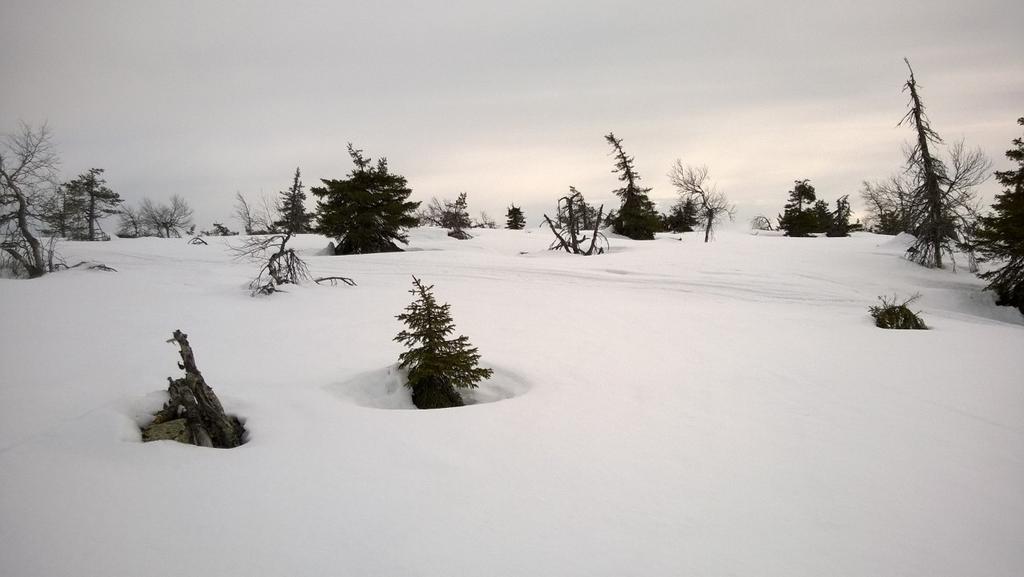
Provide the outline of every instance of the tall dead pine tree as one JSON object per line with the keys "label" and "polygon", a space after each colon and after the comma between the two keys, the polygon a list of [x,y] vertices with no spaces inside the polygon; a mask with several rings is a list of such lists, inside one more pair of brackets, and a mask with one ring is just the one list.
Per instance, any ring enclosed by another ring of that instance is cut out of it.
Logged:
{"label": "tall dead pine tree", "polygon": [[910,74],[903,90],[910,92],[910,109],[899,124],[908,124],[916,131],[916,142],[908,159],[908,168],[917,174],[916,188],[912,193],[912,202],[921,208],[921,218],[914,231],[917,240],[907,253],[911,260],[928,267],[943,268],[943,251],[951,252],[951,243],[957,239],[954,221],[945,206],[942,184],[946,177],[944,164],[932,155],[929,144],[942,144],[942,139],[930,126],[909,60],[905,58]]}

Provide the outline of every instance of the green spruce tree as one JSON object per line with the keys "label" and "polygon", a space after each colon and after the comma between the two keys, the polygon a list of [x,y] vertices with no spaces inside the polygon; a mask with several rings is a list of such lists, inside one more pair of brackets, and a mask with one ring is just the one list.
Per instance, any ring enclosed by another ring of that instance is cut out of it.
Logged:
{"label": "green spruce tree", "polygon": [[811,209],[814,216],[815,224],[814,233],[825,233],[832,228],[832,213],[826,200],[817,199]]}
{"label": "green spruce tree", "polygon": [[356,254],[401,251],[396,242],[407,244],[409,240],[402,230],[418,225],[414,212],[420,203],[407,201],[411,192],[404,177],[390,172],[386,160],[382,157],[373,167],[371,159],[364,157],[361,150],[356,149],[349,143],[348,152],[355,166],[346,180],[322,180],[324,186],[311,188],[310,192],[319,199],[317,205],[318,230],[323,234],[337,239],[336,254]]}
{"label": "green spruce tree", "polygon": [[789,192],[789,200],[785,206],[784,212],[780,222],[780,227],[786,231],[786,236],[795,237],[807,237],[817,228],[817,219],[811,208],[816,200],[815,190],[808,179],[795,181],[794,189]]}
{"label": "green spruce tree", "polygon": [[619,174],[618,178],[625,185],[613,192],[622,199],[621,206],[612,223],[614,232],[635,240],[650,240],[654,238],[654,233],[660,229],[660,218],[654,204],[648,197],[649,188],[643,188],[639,186],[640,177],[634,168],[634,158],[626,154],[622,146],[622,140],[610,133],[604,137],[612,147],[612,154],[615,159],[615,169],[611,172]]}
{"label": "green spruce tree", "polygon": [[472,221],[468,212],[468,201],[466,192],[461,192],[454,203],[448,204],[450,218],[447,227],[452,231],[462,231],[472,226]]}
{"label": "green spruce tree", "polygon": [[664,228],[674,233],[689,232],[693,231],[698,222],[697,212],[697,208],[692,198],[691,197],[681,198],[671,207],[670,211],[664,218]]}
{"label": "green spruce tree", "polygon": [[432,292],[433,286],[426,286],[417,278],[413,277],[414,288],[409,291],[417,298],[397,318],[405,323],[407,328],[398,333],[394,340],[406,345],[410,349],[399,356],[400,367],[408,371],[408,385],[412,390],[412,400],[419,409],[454,407],[464,405],[458,388],[476,388],[478,382],[491,376],[493,370],[478,367],[479,355],[476,348],[471,346],[467,337],[448,338],[455,330],[448,303],[438,304]]}
{"label": "green spruce tree", "polygon": [[[1003,192],[996,195],[993,214],[979,218],[979,226],[976,232],[974,247],[983,262],[1001,263],[1001,267],[979,274],[981,278],[990,281],[987,288],[996,292],[998,304],[1017,307],[1024,314],[1024,139],[1018,137],[1012,141],[1014,147],[1006,152],[1006,156],[1018,165],[1016,169],[995,172],[996,179],[1004,188]],[[1018,124],[1024,127],[1024,117],[1018,119]]]}
{"label": "green spruce tree", "polygon": [[293,234],[305,234],[311,232],[313,219],[315,215],[306,211],[304,204],[306,197],[304,190],[299,167],[297,167],[293,178],[293,184],[289,189],[280,193],[280,209],[281,219],[273,224],[282,231]]}
{"label": "green spruce tree", "polygon": [[85,212],[87,201],[80,186],[71,187],[69,182],[54,188],[53,193],[44,199],[40,206],[41,219],[45,225],[43,232],[60,238],[82,240],[86,239]]}
{"label": "green spruce tree", "polygon": [[830,214],[830,223],[826,233],[828,237],[844,237],[849,236],[849,232],[855,227],[849,221],[851,214],[851,210],[847,194],[837,199],[837,207],[835,211]]}
{"label": "green spruce tree", "polygon": [[524,229],[526,224],[524,215],[520,207],[516,207],[513,203],[508,209],[506,215],[506,228],[513,230],[520,230]]}
{"label": "green spruce tree", "polygon": [[[106,181],[100,177],[105,170],[97,168],[92,168],[63,185],[67,191],[66,199],[72,199],[78,210],[67,213],[72,222],[78,224],[69,228],[68,233],[70,238],[93,241],[97,240],[110,239],[102,231],[99,226],[99,220],[106,216],[119,213],[119,206],[123,201],[119,195],[106,186]],[[68,209],[67,203],[64,210]]]}

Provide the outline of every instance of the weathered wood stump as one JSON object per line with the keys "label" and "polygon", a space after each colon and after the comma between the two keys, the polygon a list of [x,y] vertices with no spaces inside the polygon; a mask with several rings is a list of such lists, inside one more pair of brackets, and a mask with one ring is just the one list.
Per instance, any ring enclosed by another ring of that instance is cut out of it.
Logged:
{"label": "weathered wood stump", "polygon": [[168,378],[169,400],[155,416],[154,420],[143,432],[143,440],[155,440],[168,437],[161,435],[163,425],[183,419],[187,435],[180,434],[179,427],[174,427],[174,441],[186,438],[188,443],[199,446],[222,448],[232,448],[242,444],[244,429],[238,419],[225,413],[217,396],[206,383],[196,365],[194,355],[186,334],[176,329],[170,342],[178,343],[181,359],[178,367],[185,371],[185,376],[177,379]]}

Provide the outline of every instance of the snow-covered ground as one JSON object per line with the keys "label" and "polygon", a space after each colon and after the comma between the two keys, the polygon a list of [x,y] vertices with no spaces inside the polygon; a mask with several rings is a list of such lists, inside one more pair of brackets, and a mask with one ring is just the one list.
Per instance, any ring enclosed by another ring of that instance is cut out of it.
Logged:
{"label": "snow-covered ground", "polygon": [[[691,234],[642,243],[613,238],[611,254],[584,258],[549,252],[546,231],[484,231],[468,242],[450,239],[439,229],[413,229],[408,253],[346,257],[319,256],[324,237],[299,237],[298,243],[314,274],[353,276],[357,287],[301,286],[271,297],[251,298],[245,288],[255,265],[232,261],[221,238],[196,247],[181,240],[144,239],[62,245],[69,262],[89,258],[115,267],[117,274],[77,269],[32,281],[0,280],[0,576],[379,576],[432,575],[529,576],[1024,576],[1024,322],[1015,310],[996,306],[971,273],[928,270],[901,260],[902,239],[861,234],[845,239],[793,239],[725,231],[710,245]],[[462,408],[416,412],[393,369],[402,347],[393,341],[414,274],[428,282],[496,374]],[[160,404],[167,377],[178,376],[176,347],[164,341],[179,327],[189,335],[200,368],[227,408],[245,420],[250,442],[233,450],[205,449],[168,442],[141,444],[137,423]],[[878,296],[915,294],[930,331],[884,331],[874,327],[866,309]]]}

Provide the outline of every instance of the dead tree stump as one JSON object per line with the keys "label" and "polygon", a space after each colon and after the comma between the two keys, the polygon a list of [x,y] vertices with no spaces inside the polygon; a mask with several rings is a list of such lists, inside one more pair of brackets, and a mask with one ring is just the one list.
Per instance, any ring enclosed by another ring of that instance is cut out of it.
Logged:
{"label": "dead tree stump", "polygon": [[179,346],[181,359],[178,365],[185,372],[185,376],[177,379],[168,378],[169,384],[168,389],[169,399],[162,409],[157,413],[153,422],[146,430],[151,430],[153,426],[184,418],[190,444],[200,446],[222,448],[231,448],[242,445],[244,430],[238,419],[225,413],[217,396],[206,383],[196,365],[194,355],[186,334],[176,329],[170,342],[174,342]]}

